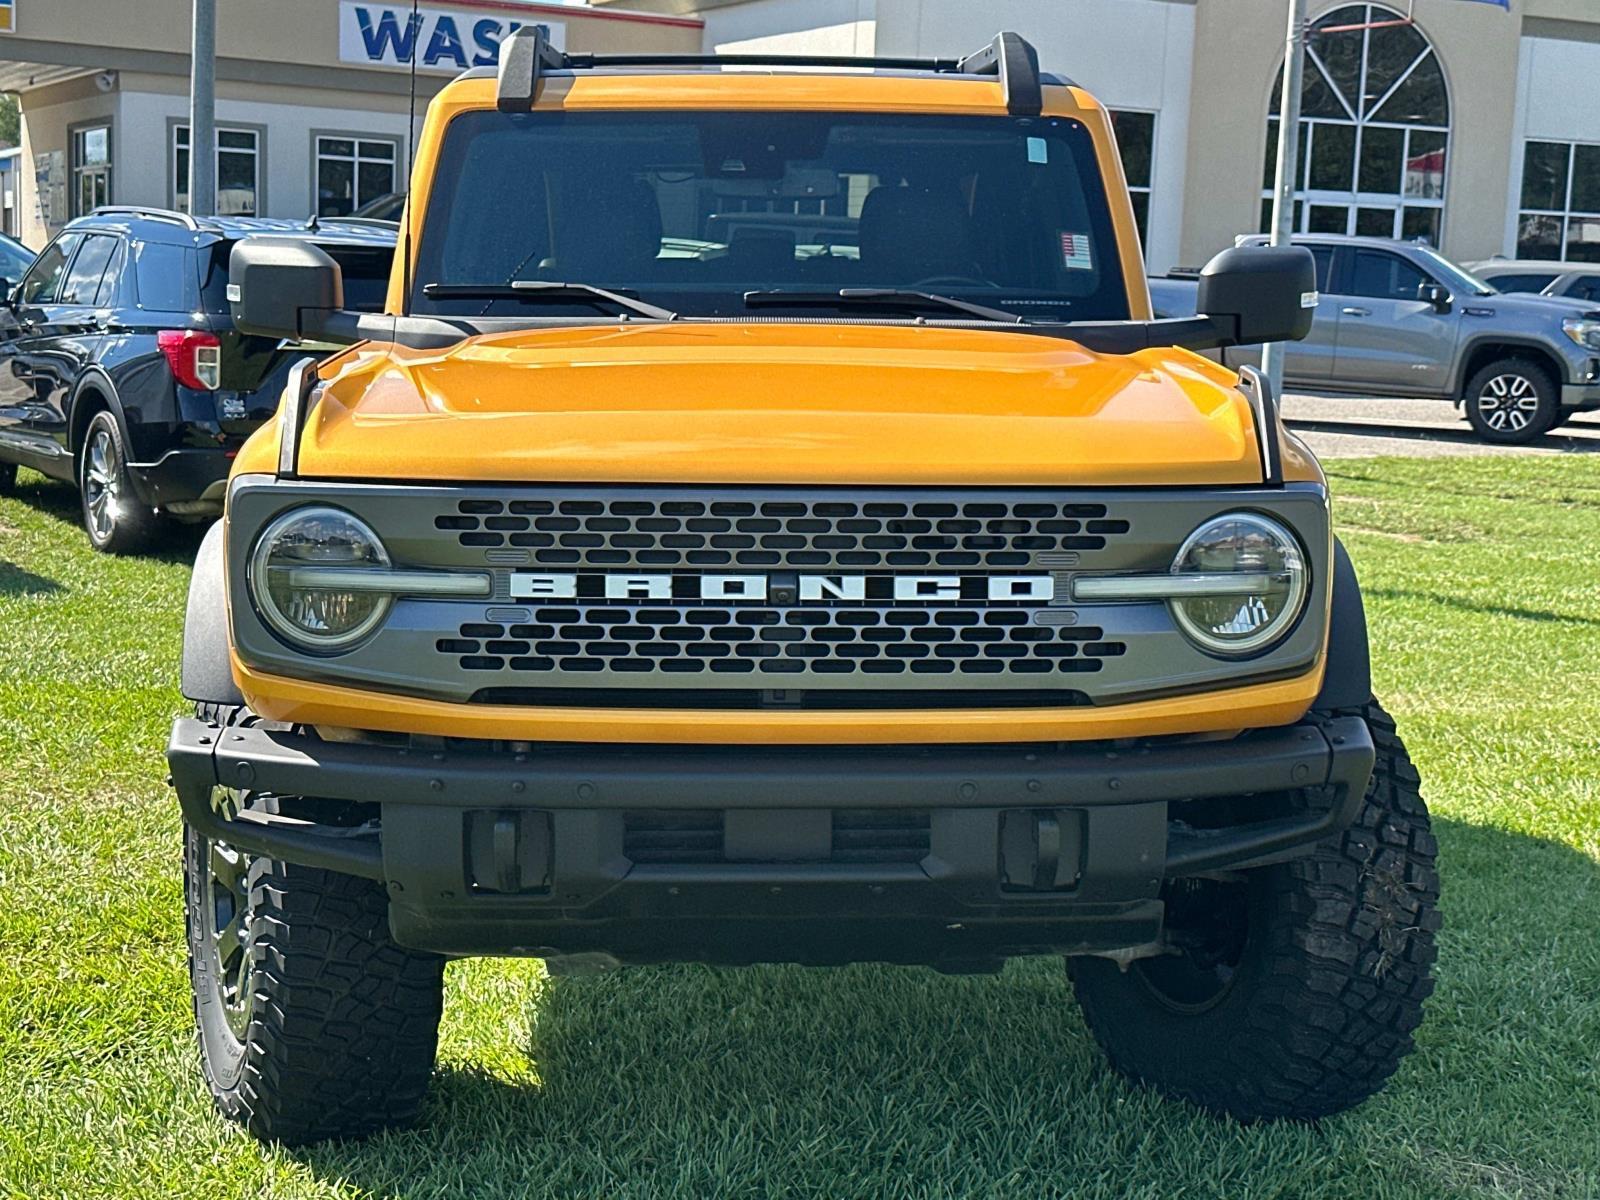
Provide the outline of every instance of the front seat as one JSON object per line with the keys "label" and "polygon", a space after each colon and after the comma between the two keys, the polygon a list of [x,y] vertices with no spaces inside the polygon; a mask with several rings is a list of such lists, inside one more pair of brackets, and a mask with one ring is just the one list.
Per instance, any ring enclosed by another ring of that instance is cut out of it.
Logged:
{"label": "front seat", "polygon": [[950,276],[982,278],[972,244],[971,222],[963,202],[955,192],[928,188],[881,185],[868,194],[861,211],[858,234],[864,283],[904,285],[931,278]]}
{"label": "front seat", "polygon": [[563,281],[590,283],[602,287],[629,283],[648,277],[660,253],[663,228],[661,212],[654,188],[643,180],[630,178],[619,186],[579,187],[567,191],[557,232],[555,252],[541,263],[541,273],[549,277],[559,276]]}

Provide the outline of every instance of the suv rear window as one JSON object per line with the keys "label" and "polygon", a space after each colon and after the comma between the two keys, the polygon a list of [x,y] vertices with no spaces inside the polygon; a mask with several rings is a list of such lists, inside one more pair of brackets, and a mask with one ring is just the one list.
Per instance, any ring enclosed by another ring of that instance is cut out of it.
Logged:
{"label": "suv rear window", "polygon": [[565,306],[478,299],[429,299],[422,290],[429,283],[495,285],[520,280],[579,282],[626,292],[690,315],[744,317],[746,291],[912,288],[939,292],[1049,320],[1127,319],[1128,301],[1107,201],[1086,127],[1070,119],[843,113],[505,113],[477,110],[450,123],[422,229],[412,310],[421,313],[549,316]]}
{"label": "suv rear window", "polygon": [[135,275],[138,307],[143,310],[162,312],[192,312],[196,306],[197,292],[194,262],[190,248],[180,245],[149,242],[136,243],[134,253]]}
{"label": "suv rear window", "polygon": [[[377,313],[384,310],[394,250],[385,246],[361,246],[319,243],[319,247],[331,256],[341,267],[346,308],[360,312]],[[206,277],[201,286],[202,306],[208,314],[227,315],[229,310],[226,294],[230,255],[235,242],[224,241],[213,244],[207,263]]]}

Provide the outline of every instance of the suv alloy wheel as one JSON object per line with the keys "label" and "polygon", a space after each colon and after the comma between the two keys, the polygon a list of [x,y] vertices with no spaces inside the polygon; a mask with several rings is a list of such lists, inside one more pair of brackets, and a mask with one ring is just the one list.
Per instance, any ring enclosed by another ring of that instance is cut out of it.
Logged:
{"label": "suv alloy wheel", "polygon": [[125,553],[142,547],[150,538],[154,516],[136,497],[127,468],[127,457],[120,430],[111,411],[103,410],[93,417],[86,432],[80,454],[79,482],[84,521],[92,545],[98,550],[111,553]]}

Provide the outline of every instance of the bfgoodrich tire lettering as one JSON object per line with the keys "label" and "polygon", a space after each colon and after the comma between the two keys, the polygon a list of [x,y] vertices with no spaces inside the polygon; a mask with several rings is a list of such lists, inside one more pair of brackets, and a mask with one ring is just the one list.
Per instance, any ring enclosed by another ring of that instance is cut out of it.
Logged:
{"label": "bfgoodrich tire lettering", "polygon": [[1089,1027],[1119,1072],[1208,1109],[1249,1121],[1276,1118],[1316,1119],[1353,1106],[1380,1089],[1412,1047],[1412,1036],[1433,986],[1431,972],[1439,923],[1435,846],[1416,773],[1388,715],[1374,703],[1363,710],[1377,746],[1377,765],[1359,817],[1349,830],[1322,843],[1312,855],[1250,872],[1237,884],[1182,881],[1169,887],[1169,915],[1190,898],[1186,922],[1192,950],[1181,960],[1147,960],[1123,971],[1106,959],[1069,959],[1069,970]]}
{"label": "bfgoodrich tire lettering", "polygon": [[[190,969],[202,1067],[217,1109],[259,1138],[291,1145],[362,1134],[412,1121],[421,1107],[433,1066],[442,1001],[443,959],[397,947],[389,935],[386,897],[379,884],[352,876],[259,858],[244,860],[247,901],[241,940],[249,965],[241,980],[213,948],[218,913],[211,843],[191,828],[185,828],[185,882]],[[229,978],[246,989],[245,1004],[230,1004]]]}

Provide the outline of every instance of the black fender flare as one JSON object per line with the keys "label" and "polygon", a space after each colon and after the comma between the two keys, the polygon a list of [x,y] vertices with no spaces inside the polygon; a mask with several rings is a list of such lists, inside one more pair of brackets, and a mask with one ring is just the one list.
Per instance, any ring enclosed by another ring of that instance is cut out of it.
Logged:
{"label": "black fender flare", "polygon": [[224,564],[224,521],[218,520],[211,525],[202,541],[193,569],[186,611],[181,674],[181,693],[190,701],[231,706],[245,703],[231,672]]}
{"label": "black fender flare", "polygon": [[92,393],[113,415],[124,443],[132,453],[132,445],[124,409],[115,384],[107,373],[96,365],[91,365],[83,373],[74,385],[66,407],[68,438],[67,449],[75,459],[80,449],[79,416],[86,391]]}
{"label": "black fender flare", "polygon": [[1334,710],[1360,707],[1369,703],[1372,697],[1370,656],[1364,606],[1355,570],[1341,542],[1335,539],[1333,547],[1333,584],[1325,675],[1321,690],[1313,705],[1316,710]]}

